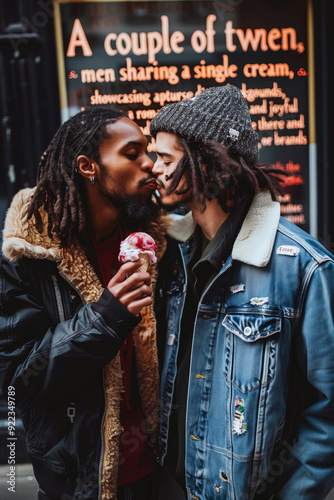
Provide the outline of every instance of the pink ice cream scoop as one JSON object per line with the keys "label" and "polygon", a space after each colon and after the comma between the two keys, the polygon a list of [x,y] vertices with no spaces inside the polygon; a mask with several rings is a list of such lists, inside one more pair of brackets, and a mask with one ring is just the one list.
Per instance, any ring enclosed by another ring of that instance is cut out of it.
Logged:
{"label": "pink ice cream scoop", "polygon": [[142,232],[136,232],[130,234],[126,239],[121,242],[120,246],[120,250],[118,258],[120,262],[136,261],[140,259],[145,260],[145,267],[141,266],[140,270],[147,270],[149,264],[153,264],[157,262],[157,258],[155,254],[157,247],[154,240],[151,236],[146,233]]}

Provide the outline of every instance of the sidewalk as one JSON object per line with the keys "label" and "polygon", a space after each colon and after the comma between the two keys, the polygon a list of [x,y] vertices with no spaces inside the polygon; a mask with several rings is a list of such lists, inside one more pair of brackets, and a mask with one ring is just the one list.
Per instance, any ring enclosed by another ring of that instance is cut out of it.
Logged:
{"label": "sidewalk", "polygon": [[[15,492],[7,491],[11,484],[7,484],[9,470],[9,466],[3,465],[0,466],[0,500],[37,500],[37,483],[33,475],[32,465],[28,464],[17,464],[15,470]],[[326,499],[327,500],[334,500],[334,489]],[[294,499],[297,500],[303,500],[301,499]]]}
{"label": "sidewalk", "polygon": [[9,465],[0,465],[0,500],[37,500],[37,483],[34,477],[31,464],[15,464],[15,492],[7,490],[12,485],[6,482],[12,478],[6,475],[10,473]]}

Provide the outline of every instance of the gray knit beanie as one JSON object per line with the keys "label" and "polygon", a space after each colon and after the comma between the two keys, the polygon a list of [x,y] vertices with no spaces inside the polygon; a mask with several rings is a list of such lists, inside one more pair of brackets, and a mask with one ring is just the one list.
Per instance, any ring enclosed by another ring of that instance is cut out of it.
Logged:
{"label": "gray knit beanie", "polygon": [[231,85],[216,87],[210,87],[197,96],[187,100],[163,106],[152,121],[150,127],[150,132],[154,139],[159,131],[173,132],[189,141],[201,141],[211,140],[230,148],[233,152],[243,157],[248,163],[253,164],[257,162],[259,154],[257,133],[253,130],[247,101],[242,95],[239,89]]}

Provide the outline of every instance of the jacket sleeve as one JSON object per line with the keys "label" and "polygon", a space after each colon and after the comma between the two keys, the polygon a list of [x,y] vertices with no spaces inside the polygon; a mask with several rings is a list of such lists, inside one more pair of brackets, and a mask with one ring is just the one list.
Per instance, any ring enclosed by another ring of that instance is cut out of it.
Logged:
{"label": "jacket sleeve", "polygon": [[97,302],[85,305],[70,319],[57,323],[52,321],[43,304],[43,297],[33,285],[25,266],[3,259],[0,268],[0,374],[1,394],[5,395],[9,386],[14,386],[16,391],[16,403],[19,408],[35,406],[52,401],[53,403],[79,387],[95,372],[112,360],[128,335],[139,322],[141,318],[133,315],[106,288]]}
{"label": "jacket sleeve", "polygon": [[318,267],[313,273],[308,288],[296,338],[298,362],[305,378],[314,391],[312,401],[301,413],[297,428],[297,435],[293,445],[289,450],[290,456],[284,455],[286,465],[284,470],[282,485],[277,497],[281,500],[287,500],[303,498],[303,500],[323,500],[334,486],[334,265],[332,261],[327,261]]}

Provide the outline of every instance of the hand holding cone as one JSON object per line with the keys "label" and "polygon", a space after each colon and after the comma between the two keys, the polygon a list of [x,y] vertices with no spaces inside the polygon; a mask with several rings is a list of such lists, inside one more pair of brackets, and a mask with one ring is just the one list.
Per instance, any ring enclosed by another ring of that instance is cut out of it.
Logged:
{"label": "hand holding cone", "polygon": [[[123,263],[130,261],[136,261],[140,259],[144,262],[142,264],[137,270],[137,272],[146,272],[150,264],[156,263],[157,259],[155,253],[157,247],[153,238],[146,233],[142,232],[136,232],[130,234],[126,239],[121,242],[118,260]],[[145,294],[140,287],[145,283],[143,281],[138,287],[145,296]]]}

